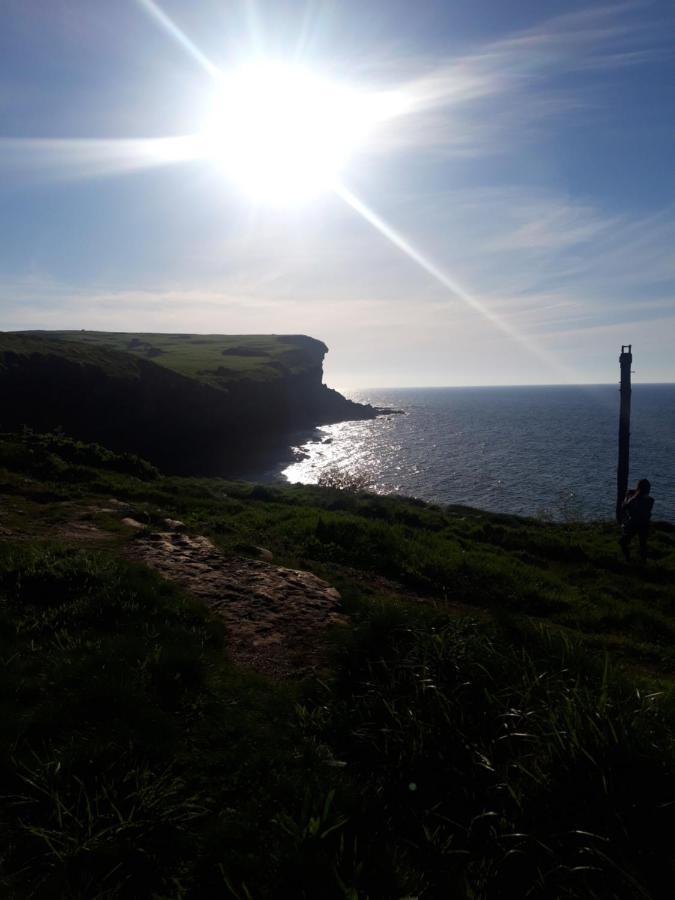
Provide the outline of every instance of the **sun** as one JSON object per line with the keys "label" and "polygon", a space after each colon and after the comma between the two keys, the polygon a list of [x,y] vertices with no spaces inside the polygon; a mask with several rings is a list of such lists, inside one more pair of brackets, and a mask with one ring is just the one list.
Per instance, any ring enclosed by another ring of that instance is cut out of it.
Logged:
{"label": "sun", "polygon": [[375,95],[362,92],[319,76],[301,66],[271,62],[256,62],[242,67],[224,78],[202,138],[206,155],[215,161],[229,179],[252,199],[264,204],[287,205],[301,203],[321,192],[331,189],[354,152],[365,143],[384,108]]}

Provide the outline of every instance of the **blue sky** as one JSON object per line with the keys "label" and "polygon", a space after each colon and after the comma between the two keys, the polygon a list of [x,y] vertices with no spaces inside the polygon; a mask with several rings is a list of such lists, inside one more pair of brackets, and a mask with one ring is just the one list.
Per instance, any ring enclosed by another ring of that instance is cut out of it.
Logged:
{"label": "blue sky", "polygon": [[[287,2],[163,0],[161,10],[176,27],[172,35],[142,0],[4,0],[0,20],[0,329],[81,327],[113,330],[307,333],[324,339],[331,349],[325,370],[330,384],[347,387],[614,381],[617,376],[620,344],[633,342],[637,381],[675,381],[675,11],[671,2],[588,3],[517,0],[474,0],[470,3],[397,0]],[[340,178],[356,205],[329,191],[293,208],[255,204],[218,170],[200,158],[157,164],[153,141],[199,133],[215,93],[209,65],[227,73],[255,55],[294,61],[354,90],[399,92],[410,100],[403,113],[384,123],[345,166]]]}

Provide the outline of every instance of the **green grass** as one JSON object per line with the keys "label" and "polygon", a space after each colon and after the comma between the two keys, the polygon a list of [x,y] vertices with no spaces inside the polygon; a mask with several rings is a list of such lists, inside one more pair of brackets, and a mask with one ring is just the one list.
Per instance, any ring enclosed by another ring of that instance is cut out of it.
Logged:
{"label": "green grass", "polygon": [[39,333],[22,333],[0,332],[0,371],[10,365],[13,357],[18,357],[25,361],[36,355],[68,360],[81,366],[94,367],[107,375],[124,379],[138,379],[138,363],[134,356],[107,346],[96,346],[58,339],[53,332]]}
{"label": "green grass", "polygon": [[595,648],[604,647],[627,665],[670,676],[675,673],[675,532],[671,526],[655,524],[651,532],[649,565],[625,564],[618,553],[617,529],[609,524],[554,524],[460,508],[438,508],[417,501],[304,486],[255,485],[218,480],[162,477],[140,459],[57,437],[27,434],[5,437],[0,446],[0,465],[5,465],[4,487],[0,468],[0,491],[19,495],[27,503],[34,497],[33,510],[24,513],[36,523],[52,514],[56,501],[99,504],[111,496],[127,501],[140,518],[151,523],[165,516],[181,519],[197,532],[209,534],[226,552],[252,554],[260,544],[271,550],[279,563],[308,568],[346,588],[356,577],[365,585],[381,577],[398,583],[401,591],[417,591],[441,607],[465,606],[531,616],[564,627]]}
{"label": "green grass", "polygon": [[655,698],[581,652],[574,642],[514,623],[487,627],[474,621],[419,613],[393,602],[350,602],[355,628],[336,642],[332,675],[302,693],[237,672],[227,662],[222,637],[205,613],[157,578],[92,551],[5,546],[0,554],[1,651],[5,671],[2,714],[3,884],[15,896],[48,897],[328,897],[636,897],[662,896],[671,876],[674,782],[670,720]]}
{"label": "green grass", "polygon": [[[217,335],[101,332],[83,331],[27,332],[23,340],[61,342],[75,353],[86,352],[96,354],[102,351],[109,350],[130,354],[132,358],[141,358],[218,388],[227,387],[228,383],[244,379],[259,381],[275,380],[282,375],[297,375],[320,366],[327,347],[320,342],[301,336],[253,335]],[[15,340],[15,335],[0,335],[0,350],[4,339]]]}
{"label": "green grass", "polygon": [[[0,653],[4,688],[0,696],[1,886],[6,896],[128,897],[459,898],[663,898],[671,896],[675,815],[674,703],[675,537],[668,525],[653,529],[648,566],[626,566],[619,557],[611,525],[555,524],[329,489],[252,485],[218,480],[165,478],[138,460],[64,438],[26,433],[0,439],[0,526],[33,540],[6,539],[0,549]],[[272,550],[278,563],[309,568],[339,586],[351,624],[334,632],[329,663],[318,679],[283,685],[239,670],[229,662],[224,635],[202,608],[148,571],[118,558],[124,537],[109,519],[110,542],[100,549],[52,544],[53,527],[78,509],[103,506],[114,497],[150,526],[168,514],[213,537],[226,553],[251,553],[260,544]]]}
{"label": "green grass", "polygon": [[[222,887],[222,878],[205,842],[226,847],[228,831],[250,847],[272,827],[260,810],[274,801],[277,777],[267,772],[268,765],[288,766],[287,779],[298,782],[297,765],[285,741],[291,739],[293,715],[291,696],[240,675],[228,667],[219,630],[202,609],[146,571],[93,552],[46,546],[4,546],[0,555],[0,589],[2,593],[1,646],[4,671],[1,772],[3,801],[4,886],[19,896],[181,896],[182,886],[195,881],[201,864]],[[248,852],[228,848],[227,863],[246,872]]]}
{"label": "green grass", "polygon": [[0,443],[0,466],[38,476],[43,480],[55,481],[63,477],[66,481],[90,480],[93,470],[115,471],[147,481],[157,479],[160,474],[156,467],[134,454],[113,452],[97,444],[76,441],[59,434],[38,434],[29,429],[25,429],[20,435],[6,436]]}

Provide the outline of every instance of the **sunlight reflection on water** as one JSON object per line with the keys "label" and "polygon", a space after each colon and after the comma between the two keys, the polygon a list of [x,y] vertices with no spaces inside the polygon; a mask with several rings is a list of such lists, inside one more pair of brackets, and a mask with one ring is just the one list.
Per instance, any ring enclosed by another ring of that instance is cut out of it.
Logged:
{"label": "sunlight reflection on water", "polygon": [[[404,468],[402,460],[403,450],[402,444],[391,437],[393,429],[389,421],[390,417],[382,418],[366,422],[346,422],[319,428],[320,439],[308,441],[296,450],[302,457],[287,467],[282,474],[288,481],[309,484],[317,483],[326,471],[352,477],[372,492],[399,492],[403,485],[396,480]],[[408,474],[416,474],[417,466],[412,462],[407,468]]]}
{"label": "sunlight reflection on water", "polygon": [[[315,437],[295,449],[299,457],[281,473],[287,481],[311,484],[331,477],[379,493],[398,493],[441,503],[459,503],[496,511],[530,515],[612,518],[615,496],[616,444],[618,420],[618,392],[615,386],[574,387],[410,389],[365,392],[352,395],[353,399],[403,410],[405,414],[384,416],[372,421],[339,423],[318,429]],[[675,520],[675,460],[671,449],[675,443],[675,385],[638,385],[634,386],[631,481],[646,474],[653,480],[656,518]]]}

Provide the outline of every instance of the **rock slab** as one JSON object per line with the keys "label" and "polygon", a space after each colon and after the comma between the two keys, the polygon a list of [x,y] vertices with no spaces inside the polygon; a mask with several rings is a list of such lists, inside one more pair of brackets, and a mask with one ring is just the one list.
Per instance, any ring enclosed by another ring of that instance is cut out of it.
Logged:
{"label": "rock slab", "polygon": [[325,652],[325,629],[332,625],[345,624],[347,620],[340,612],[340,596],[338,591],[312,573],[280,567],[261,560],[228,557],[221,553],[208,538],[168,530],[138,537],[133,543],[130,554],[203,601],[224,622],[228,637],[228,650],[234,661],[265,674],[280,677],[302,674],[320,666]]}

